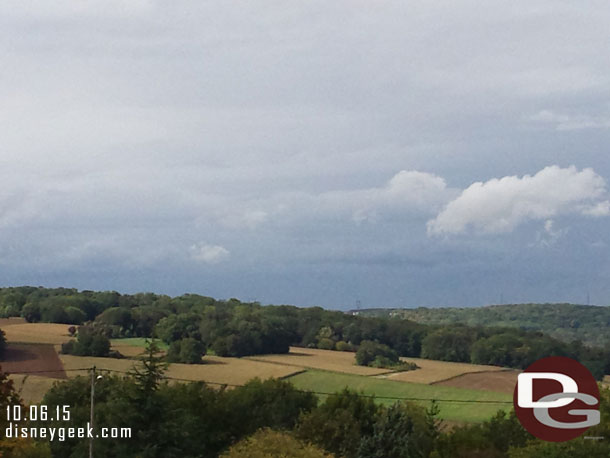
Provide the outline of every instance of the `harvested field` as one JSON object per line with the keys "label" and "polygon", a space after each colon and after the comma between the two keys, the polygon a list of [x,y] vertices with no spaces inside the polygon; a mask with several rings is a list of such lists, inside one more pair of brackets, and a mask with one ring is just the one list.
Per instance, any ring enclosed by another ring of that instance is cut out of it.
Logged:
{"label": "harvested field", "polygon": [[46,392],[52,387],[54,383],[60,382],[60,380],[34,375],[12,374],[9,375],[9,379],[13,380],[15,389],[20,395],[23,400],[26,404],[32,404],[41,402]]}
{"label": "harvested field", "polygon": [[198,365],[180,364],[171,364],[167,372],[167,376],[183,379],[196,381],[201,380],[213,383],[241,385],[253,378],[257,377],[263,379],[267,379],[271,377],[278,378],[283,378],[301,372],[300,368],[265,362],[256,361],[244,358],[224,358],[212,356],[206,356],[204,359],[205,364]]}
{"label": "harvested field", "polygon": [[21,373],[27,374],[34,372],[36,376],[60,379],[66,378],[63,366],[53,345],[49,344],[23,344],[9,343],[6,349],[4,359],[0,364],[3,371],[16,374]]}
{"label": "harvested field", "polygon": [[18,323],[2,326],[1,328],[5,333],[7,342],[31,343],[62,344],[70,339],[68,332],[70,325],[66,324],[40,323]]}
{"label": "harvested field", "polygon": [[495,366],[477,365],[466,363],[447,362],[415,358],[400,358],[404,361],[413,362],[418,365],[420,369],[404,372],[398,372],[380,376],[395,381],[429,384],[434,383],[468,373],[483,372],[501,371],[505,368]]}
{"label": "harvested field", "polygon": [[254,361],[259,361],[300,368],[304,368],[317,369],[351,374],[372,376],[391,372],[387,369],[381,369],[355,365],[355,353],[351,352],[344,352],[329,350],[314,349],[295,347],[290,347],[290,353],[286,354],[259,355],[245,358]]}
{"label": "harvested field", "polygon": [[60,354],[59,356],[68,377],[75,377],[79,375],[86,375],[91,367],[95,366],[99,369],[104,369],[122,372],[127,372],[131,370],[134,364],[134,360],[97,357],[89,357],[68,355]]}
{"label": "harvested field", "polygon": [[[281,378],[300,372],[298,368],[237,358],[221,358],[207,355],[204,359],[205,364],[196,365],[182,364],[171,364],[165,373],[169,377],[195,381],[204,381],[212,383],[239,385],[255,377],[266,379],[272,377]],[[97,369],[103,370],[116,371],[123,373],[131,371],[137,362],[127,359],[119,359],[92,357],[81,357],[69,355],[59,355],[69,376],[86,375],[88,369],[95,365]]]}
{"label": "harvested field", "polygon": [[11,317],[9,318],[1,318],[0,321],[0,328],[2,328],[5,326],[17,324],[24,324],[28,322],[23,318],[19,317]]}
{"label": "harvested field", "polygon": [[442,386],[480,390],[512,394],[514,390],[517,381],[517,377],[520,371],[514,370],[505,370],[503,371],[498,371],[471,373],[465,374],[446,380],[434,383],[435,386]]}

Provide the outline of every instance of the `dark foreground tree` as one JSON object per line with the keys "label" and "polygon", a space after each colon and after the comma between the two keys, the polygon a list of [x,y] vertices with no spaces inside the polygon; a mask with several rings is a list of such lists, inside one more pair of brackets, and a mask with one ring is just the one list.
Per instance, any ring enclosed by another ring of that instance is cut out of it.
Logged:
{"label": "dark foreground tree", "polygon": [[411,403],[397,403],[382,411],[374,425],[373,434],[362,439],[358,453],[358,458],[428,458],[434,449],[439,432],[435,416],[437,412],[434,407],[428,411],[422,407]]}
{"label": "dark foreground tree", "polygon": [[372,398],[363,396],[346,388],[341,392],[329,396],[326,401],[317,408],[309,413],[302,416],[297,427],[297,436],[302,439],[316,444],[325,449],[339,456],[350,458],[356,456],[361,439],[372,434],[374,425],[379,409]]}

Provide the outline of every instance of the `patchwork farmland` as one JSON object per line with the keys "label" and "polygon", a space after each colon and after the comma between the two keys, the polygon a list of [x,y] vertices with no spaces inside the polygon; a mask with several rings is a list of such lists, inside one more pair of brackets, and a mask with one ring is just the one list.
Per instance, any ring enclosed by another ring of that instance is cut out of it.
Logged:
{"label": "patchwork farmland", "polygon": [[[403,372],[354,365],[354,353],[315,349],[291,347],[290,353],[281,355],[263,355],[240,358],[227,358],[208,355],[204,357],[204,365],[170,364],[166,374],[169,378],[180,380],[204,381],[216,385],[240,385],[255,377],[263,379],[271,377],[287,379],[299,388],[315,392],[322,396],[348,387],[376,397],[379,402],[387,404],[403,398],[414,399],[425,405],[430,405],[428,399],[439,399],[440,417],[445,420],[460,422],[482,421],[501,409],[510,408],[510,390],[517,372],[496,367],[408,358],[403,360],[416,363],[420,369]],[[112,341],[113,348],[124,355],[124,359],[85,357],[59,354],[60,345],[70,338],[67,325],[39,323],[33,324],[14,319],[1,321],[0,326],[7,336],[8,348],[6,361],[2,362],[2,369],[7,371],[26,402],[31,403],[39,402],[52,384],[66,378],[87,374],[87,369],[95,365],[99,369],[125,374],[133,369],[137,356],[143,352],[144,339],[116,339]],[[471,401],[486,401],[474,409]]]}

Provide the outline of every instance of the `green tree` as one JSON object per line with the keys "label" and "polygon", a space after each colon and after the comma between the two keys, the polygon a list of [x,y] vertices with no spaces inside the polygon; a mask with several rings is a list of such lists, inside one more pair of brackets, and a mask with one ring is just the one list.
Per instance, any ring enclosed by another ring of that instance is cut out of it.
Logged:
{"label": "green tree", "polygon": [[339,456],[350,458],[356,456],[361,439],[372,434],[379,408],[371,398],[362,396],[358,393],[346,389],[341,392],[329,396],[323,404],[300,418],[296,433],[299,438],[313,443]]}
{"label": "green tree", "polygon": [[205,356],[205,345],[201,342],[192,338],[186,338],[181,340],[172,342],[167,353],[167,362],[174,362],[190,364],[196,364],[201,363],[202,356]]}
{"label": "green tree", "polygon": [[436,410],[426,411],[423,407],[410,403],[397,403],[382,411],[374,425],[373,434],[362,439],[357,455],[362,458],[428,458],[434,449],[439,432],[435,418]]}
{"label": "green tree", "polygon": [[234,445],[225,453],[221,455],[221,458],[241,458],[245,457],[254,458],[269,458],[273,457],[282,458],[331,458],[333,456],[314,446],[298,440],[289,434],[268,429],[262,429],[253,435],[241,441]]}
{"label": "green tree", "polygon": [[300,415],[310,411],[315,407],[318,399],[311,393],[298,390],[290,383],[286,381],[274,379],[263,380],[253,378],[243,386],[226,392],[227,409],[231,414],[231,422],[234,436],[241,437],[251,434],[261,427],[268,427],[276,429],[293,429]]}
{"label": "green tree", "polygon": [[40,308],[38,304],[28,303],[24,305],[21,313],[22,317],[28,322],[33,323],[41,321],[41,313]]}
{"label": "green tree", "polygon": [[441,328],[428,334],[422,341],[422,357],[425,358],[445,361],[470,362],[471,345],[475,341],[476,336],[471,329],[463,327],[453,327],[451,328]]}
{"label": "green tree", "polygon": [[383,366],[395,364],[399,363],[399,358],[396,352],[386,345],[364,339],[361,343],[355,355],[356,361],[358,365],[367,366],[373,366],[377,362],[379,366]]}
{"label": "green tree", "polygon": [[164,360],[160,349],[156,341],[154,340],[147,340],[144,355],[139,358],[140,366],[135,366],[130,373],[133,377],[143,396],[147,396],[156,391],[164,377],[165,370],[167,369],[167,364]]}
{"label": "green tree", "polygon": [[111,346],[109,339],[100,333],[99,329],[94,328],[87,326],[79,326],[77,339],[68,341],[62,345],[62,353],[67,354],[71,354],[79,356],[91,356],[104,357],[109,355]]}
{"label": "green tree", "polygon": [[503,411],[499,411],[491,419],[479,424],[459,426],[454,428],[439,439],[437,448],[440,458],[465,458],[476,457],[505,458],[509,447],[522,447],[533,437],[521,426],[513,411],[509,414]]}

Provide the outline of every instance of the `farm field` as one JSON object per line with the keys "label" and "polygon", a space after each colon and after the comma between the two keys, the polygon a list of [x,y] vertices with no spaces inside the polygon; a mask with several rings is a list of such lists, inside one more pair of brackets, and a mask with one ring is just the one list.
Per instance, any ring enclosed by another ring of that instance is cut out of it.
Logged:
{"label": "farm field", "polygon": [[[512,405],[512,396],[505,394],[434,385],[429,385],[394,381],[385,379],[313,370],[309,370],[288,378],[296,387],[320,393],[330,393],[342,390],[346,386],[357,391],[361,391],[367,395],[374,395],[379,397],[378,402],[385,404],[392,404],[399,398],[439,399],[462,401],[467,402],[438,402],[440,408],[439,419],[460,422],[475,422],[482,421],[491,417],[500,409],[510,409]],[[430,406],[430,401],[415,401],[424,406]],[[469,401],[488,401],[484,403],[474,403]]]}
{"label": "farm field", "polygon": [[[515,372],[496,367],[408,358],[402,359],[417,363],[420,369],[403,373],[354,365],[355,353],[293,347],[287,355],[264,355],[242,358],[228,358],[206,355],[202,365],[170,364],[166,376],[183,380],[204,381],[214,384],[240,385],[255,377],[265,379],[270,377],[285,378],[291,381],[299,388],[324,393],[338,391],[346,386],[379,397],[379,403],[395,403],[396,398],[449,399],[457,401],[498,401],[491,403],[454,402],[440,402],[440,417],[445,421],[467,422],[480,421],[490,417],[500,408],[510,408],[510,394],[514,386]],[[142,353],[146,339],[136,338],[112,340],[112,346],[128,358],[120,359],[57,355],[59,345],[69,339],[68,326],[63,324],[31,323],[11,319],[0,327],[6,332],[9,348],[17,349],[17,356],[2,365],[21,364],[21,370],[50,370],[57,377],[73,377],[87,374],[87,370],[94,365],[99,369],[125,373],[132,370],[135,362],[132,358]],[[45,378],[37,374],[23,375],[13,373],[11,377],[27,402],[40,402],[45,391],[55,382],[50,371]],[[20,369],[12,366],[14,373]],[[63,367],[65,374],[58,372]],[[418,401],[426,405],[428,401]]]}
{"label": "farm field", "polygon": [[23,318],[19,317],[11,317],[9,318],[0,318],[0,327],[3,327],[8,325],[19,324],[23,324],[28,322]]}
{"label": "farm field", "polygon": [[4,359],[1,364],[3,370],[15,374],[28,374],[57,379],[64,379],[66,376],[61,362],[53,345],[49,344],[29,344],[9,343],[5,351]]}
{"label": "farm field", "polygon": [[442,386],[499,392],[510,394],[514,391],[518,375],[521,371],[513,370],[500,370],[502,371],[484,372],[474,372],[465,374],[435,383],[434,386]]}
{"label": "farm field", "polygon": [[355,364],[355,353],[351,352],[345,352],[295,347],[290,347],[290,353],[286,354],[259,355],[246,358],[248,359],[304,368],[319,369],[323,370],[353,374],[370,376],[382,374],[390,372],[388,369],[359,366]]}
{"label": "farm field", "polygon": [[204,359],[205,364],[196,365],[182,364],[171,364],[166,374],[169,377],[196,381],[197,380],[203,380],[212,383],[220,384],[239,385],[246,383],[250,379],[257,377],[263,379],[272,378],[284,378],[302,371],[300,368],[250,360],[243,358],[224,358],[213,356],[206,356]]}
{"label": "farm field", "polygon": [[42,401],[45,393],[56,383],[61,383],[61,380],[36,375],[10,374],[9,379],[13,381],[14,387],[26,404],[38,403]]}
{"label": "farm field", "polygon": [[60,345],[70,339],[68,332],[69,325],[65,324],[37,323],[24,323],[20,321],[15,324],[9,324],[1,325],[0,328],[5,332],[7,342],[26,343],[39,343]]}
{"label": "farm field", "polygon": [[[266,379],[271,377],[282,378],[299,372],[298,368],[237,358],[223,358],[211,356],[204,358],[204,364],[195,365],[183,364],[170,364],[166,372],[166,377],[196,381],[203,381],[214,384],[240,385],[255,377]],[[60,358],[69,377],[73,377],[86,374],[88,369],[94,366],[99,370],[106,370],[124,373],[131,371],[137,362],[129,359],[120,359],[93,357],[84,357],[68,355],[60,355]]]}
{"label": "farm field", "polygon": [[[139,356],[143,354],[148,339],[139,337],[133,338],[111,339],[111,345],[113,350],[117,350],[124,356],[130,358]],[[170,347],[164,342],[157,339],[158,347],[162,350],[166,350]]]}
{"label": "farm field", "polygon": [[416,363],[421,369],[404,372],[397,372],[393,374],[388,374],[387,378],[398,381],[429,384],[434,383],[467,373],[479,372],[502,371],[501,367],[463,363],[430,360],[417,358],[402,358],[401,360]]}

